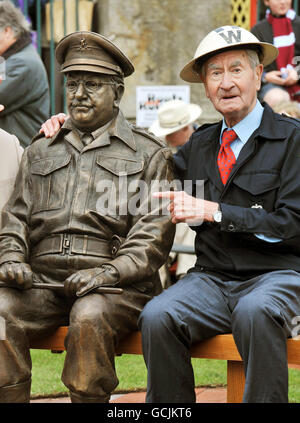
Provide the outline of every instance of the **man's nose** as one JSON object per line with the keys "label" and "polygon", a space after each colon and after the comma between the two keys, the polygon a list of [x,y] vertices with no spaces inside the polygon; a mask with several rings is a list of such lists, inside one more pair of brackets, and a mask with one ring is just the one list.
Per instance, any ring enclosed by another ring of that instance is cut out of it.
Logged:
{"label": "man's nose", "polygon": [[77,89],[75,93],[75,97],[81,97],[86,95],[86,92],[85,91],[83,82],[79,82],[78,85]]}
{"label": "man's nose", "polygon": [[221,84],[221,88],[228,90],[232,88],[234,85],[233,78],[231,72],[224,72],[222,77]]}

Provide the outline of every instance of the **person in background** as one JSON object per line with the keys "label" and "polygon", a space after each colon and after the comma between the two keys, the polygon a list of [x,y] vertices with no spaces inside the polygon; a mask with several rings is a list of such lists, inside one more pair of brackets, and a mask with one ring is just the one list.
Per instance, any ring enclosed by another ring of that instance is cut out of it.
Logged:
{"label": "person in background", "polygon": [[298,102],[292,101],[288,100],[290,101],[283,101],[276,104],[273,108],[273,109],[276,113],[283,114],[287,115],[287,116],[295,118],[300,119],[300,106]]}
{"label": "person in background", "polygon": [[49,117],[50,105],[49,89],[47,76],[45,68],[37,52],[32,43],[29,25],[21,11],[13,5],[11,1],[0,1],[0,56],[5,60],[4,65],[5,73],[3,76],[3,81],[0,87],[0,103],[4,104],[4,109],[0,115],[0,128],[14,134],[19,140],[22,146],[26,147],[39,130],[42,123]]}
{"label": "person in background", "polygon": [[[5,131],[0,128],[0,153],[1,151],[0,160],[0,228],[1,226],[1,213],[4,206],[8,200],[12,192],[23,152],[23,148],[21,146],[17,137]],[[4,106],[0,103],[0,112],[4,111]],[[0,84],[2,83],[2,79],[0,76]]]}
{"label": "person in background", "polygon": [[194,131],[197,127],[196,121],[201,115],[202,111],[199,105],[188,103],[188,104],[181,100],[170,100],[163,103],[158,110],[157,118],[149,128],[149,132],[151,132],[158,137],[163,138],[175,154],[179,148],[187,142]]}
{"label": "person in background", "polygon": [[1,226],[1,213],[4,206],[8,200],[13,190],[15,180],[19,167],[23,153],[23,149],[20,145],[19,141],[16,136],[12,135],[1,129],[0,130],[0,196],[0,228]]}
{"label": "person in background", "polygon": [[264,4],[268,7],[265,18],[252,27],[251,31],[260,41],[272,43],[278,48],[279,52],[277,58],[273,62],[266,66],[262,75],[262,86],[259,92],[259,99],[266,102],[272,107],[279,102],[291,100],[300,101],[300,91],[299,76],[294,65],[299,65],[296,58],[300,56],[300,17],[296,15],[295,11],[291,9],[292,4],[292,0],[264,0]]}
{"label": "person in background", "polygon": [[[152,132],[154,135],[163,139],[171,149],[174,154],[188,141],[190,137],[197,127],[196,121],[201,115],[202,111],[200,106],[195,104],[188,104],[181,100],[171,100],[163,103],[159,108],[157,118],[149,128],[149,132]],[[169,271],[172,264],[176,263],[175,270],[175,281],[181,278],[186,274],[188,270],[194,266],[196,258],[195,254],[187,253],[189,254],[182,253],[170,252],[168,261],[160,270],[160,275],[164,288],[168,287],[173,281]],[[185,223],[181,223],[176,226],[174,245],[183,247],[194,248],[195,232]]]}

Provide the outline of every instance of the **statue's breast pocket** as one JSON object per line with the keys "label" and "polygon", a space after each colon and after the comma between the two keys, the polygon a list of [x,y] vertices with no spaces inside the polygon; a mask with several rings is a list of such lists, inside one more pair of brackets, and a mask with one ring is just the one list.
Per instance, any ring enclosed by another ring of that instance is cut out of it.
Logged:
{"label": "statue's breast pocket", "polygon": [[120,215],[126,215],[129,213],[128,204],[133,193],[137,189],[136,185],[140,180],[143,174],[144,164],[143,160],[134,159],[116,155],[99,154],[96,161],[94,180],[92,185],[93,189],[89,196],[88,206],[90,210],[96,210],[99,215],[105,214],[118,219]]}
{"label": "statue's breast pocket", "polygon": [[70,163],[71,155],[67,155],[62,157],[60,156],[46,158],[37,160],[31,163],[31,172],[33,196],[33,213],[58,209],[62,208],[66,198],[66,192],[68,179],[70,168]]}

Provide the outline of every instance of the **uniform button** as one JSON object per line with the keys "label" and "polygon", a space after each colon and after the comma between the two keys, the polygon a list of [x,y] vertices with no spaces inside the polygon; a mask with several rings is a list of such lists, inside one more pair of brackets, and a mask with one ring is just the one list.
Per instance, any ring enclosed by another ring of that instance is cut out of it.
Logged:
{"label": "uniform button", "polygon": [[228,230],[230,231],[234,231],[235,229],[235,227],[233,223],[230,223],[228,226]]}

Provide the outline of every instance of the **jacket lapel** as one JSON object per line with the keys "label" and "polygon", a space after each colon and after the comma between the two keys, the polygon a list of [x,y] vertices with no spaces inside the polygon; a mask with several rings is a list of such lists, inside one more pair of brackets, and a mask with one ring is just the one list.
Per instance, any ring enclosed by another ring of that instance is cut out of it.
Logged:
{"label": "jacket lapel", "polygon": [[259,127],[253,132],[248,140],[242,149],[239,155],[236,163],[232,170],[226,185],[225,186],[222,195],[225,193],[229,185],[231,184],[234,177],[239,171],[245,163],[249,160],[255,155],[259,142],[263,142],[263,138],[264,139],[272,140],[285,139],[286,135],[283,129],[283,125],[278,125],[277,121],[274,117],[274,113],[268,105],[264,103],[264,110],[261,123]]}
{"label": "jacket lapel", "polygon": [[205,170],[209,180],[214,183],[218,190],[222,191],[224,187],[221,179],[219,169],[217,163],[217,158],[220,146],[219,140],[220,138],[220,133],[222,125],[222,120],[207,137],[206,141],[208,141],[204,144],[202,153],[204,158],[205,158],[204,162]]}

